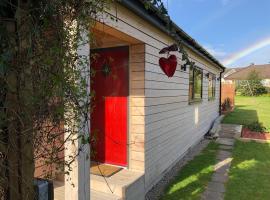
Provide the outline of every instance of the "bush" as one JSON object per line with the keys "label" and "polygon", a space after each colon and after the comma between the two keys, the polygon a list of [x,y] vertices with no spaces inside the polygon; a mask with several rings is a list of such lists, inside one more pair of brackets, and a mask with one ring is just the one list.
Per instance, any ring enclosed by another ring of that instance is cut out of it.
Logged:
{"label": "bush", "polygon": [[263,86],[260,77],[259,79],[259,75],[255,70],[249,73],[248,80],[244,80],[239,82],[240,83],[238,87],[237,88],[241,95],[246,96],[257,96],[268,93],[266,87]]}
{"label": "bush", "polygon": [[262,123],[257,121],[253,122],[248,125],[247,126],[248,129],[252,131],[259,132],[264,133],[262,132],[266,132],[266,127],[264,127]]}
{"label": "bush", "polygon": [[231,107],[232,102],[230,98],[226,98],[222,104],[221,107],[222,105],[222,110],[224,111],[228,111],[232,108]]}
{"label": "bush", "polygon": [[260,95],[263,97],[270,97],[270,90],[269,93],[265,94]]}

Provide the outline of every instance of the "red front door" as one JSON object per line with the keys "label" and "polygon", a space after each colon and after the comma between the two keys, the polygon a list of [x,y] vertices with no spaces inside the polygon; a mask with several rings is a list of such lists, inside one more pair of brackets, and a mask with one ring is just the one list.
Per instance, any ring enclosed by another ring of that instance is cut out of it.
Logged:
{"label": "red front door", "polygon": [[99,162],[123,166],[127,166],[127,124],[128,120],[127,115],[128,101],[127,103],[128,91],[128,58],[129,56],[128,47],[117,47],[115,48],[111,48],[91,50],[91,60],[92,58],[91,69],[95,74],[91,79],[91,90],[95,95],[92,101],[91,126],[91,134],[95,141],[92,145],[94,152],[92,159]]}

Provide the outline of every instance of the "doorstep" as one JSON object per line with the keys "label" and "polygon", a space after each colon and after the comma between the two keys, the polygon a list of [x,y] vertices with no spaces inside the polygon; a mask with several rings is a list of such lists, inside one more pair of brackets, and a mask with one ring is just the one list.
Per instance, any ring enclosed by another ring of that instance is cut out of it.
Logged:
{"label": "doorstep", "polygon": [[[91,200],[122,200],[122,198],[118,196],[104,193],[93,190],[91,190],[90,193]],[[54,181],[54,200],[65,200],[65,193],[64,195],[65,189],[64,182],[56,181]]]}
{"label": "doorstep", "polygon": [[127,170],[128,169],[122,169],[122,170],[113,175],[109,177],[104,177],[97,175],[90,174],[90,180],[91,180],[90,184],[91,190],[104,193],[111,195],[115,195],[121,198],[121,199],[130,200],[144,200],[145,191],[144,190],[144,174],[140,172]]}
{"label": "doorstep", "polygon": [[[144,174],[140,172],[127,170],[128,169],[123,169],[110,177],[104,177],[97,175],[90,174],[90,190],[91,200],[145,200]],[[64,182],[58,181],[54,181],[54,194],[55,200],[64,200],[65,190]]]}

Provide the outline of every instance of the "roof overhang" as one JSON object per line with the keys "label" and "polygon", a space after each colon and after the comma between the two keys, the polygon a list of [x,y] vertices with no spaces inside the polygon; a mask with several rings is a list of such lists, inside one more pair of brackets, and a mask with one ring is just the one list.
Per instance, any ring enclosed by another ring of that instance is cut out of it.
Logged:
{"label": "roof overhang", "polygon": [[183,44],[195,52],[203,57],[207,60],[217,65],[224,72],[225,68],[221,63],[208,52],[190,36],[185,32],[178,26],[168,17],[162,15],[158,13],[157,9],[153,6],[152,6],[148,9],[146,9],[144,5],[142,0],[121,0],[119,3],[139,16],[156,27],[163,32],[164,32],[169,35],[177,41],[182,41]]}

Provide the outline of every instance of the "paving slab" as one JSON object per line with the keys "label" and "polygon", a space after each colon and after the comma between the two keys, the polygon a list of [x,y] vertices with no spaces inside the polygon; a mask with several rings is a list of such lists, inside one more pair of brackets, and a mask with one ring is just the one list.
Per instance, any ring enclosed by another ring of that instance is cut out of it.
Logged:
{"label": "paving slab", "polygon": [[227,151],[222,150],[224,151],[219,151],[217,155],[217,157],[216,157],[219,162],[223,160],[230,159],[231,159],[231,155],[232,157],[231,152]]}
{"label": "paving slab", "polygon": [[225,174],[219,173],[214,173],[211,180],[213,182],[218,182],[223,183],[223,184],[227,182],[229,177],[228,174],[229,173],[223,173]]}
{"label": "paving slab", "polygon": [[226,132],[222,131],[224,132],[219,133],[219,137],[222,138],[230,138],[228,139],[233,138],[234,138],[235,134],[230,132]]}
{"label": "paving slab", "polygon": [[206,190],[211,191],[223,193],[225,192],[225,187],[223,183],[219,182],[210,182],[210,184],[209,182]]}
{"label": "paving slab", "polygon": [[202,196],[202,200],[223,200],[224,198],[224,194],[219,192],[209,191],[205,191],[203,195]]}
{"label": "paving slab", "polygon": [[222,174],[227,174],[229,172],[230,166],[223,166],[215,170],[215,173]]}
{"label": "paving slab", "polygon": [[234,139],[226,138],[219,138],[215,141],[218,143],[222,145],[224,145],[233,146],[235,141]]}
{"label": "paving slab", "polygon": [[226,151],[221,149],[218,151],[218,155],[231,156],[232,154],[232,152],[228,151]]}
{"label": "paving slab", "polygon": [[225,145],[220,145],[219,148],[223,150],[232,150],[233,148],[233,146]]}
{"label": "paving slab", "polygon": [[229,158],[221,160],[214,166],[214,169],[215,171],[219,169],[220,168],[230,168],[231,163],[232,159],[230,156]]}

